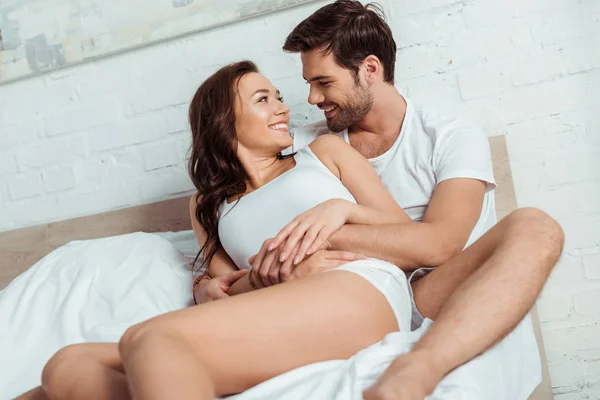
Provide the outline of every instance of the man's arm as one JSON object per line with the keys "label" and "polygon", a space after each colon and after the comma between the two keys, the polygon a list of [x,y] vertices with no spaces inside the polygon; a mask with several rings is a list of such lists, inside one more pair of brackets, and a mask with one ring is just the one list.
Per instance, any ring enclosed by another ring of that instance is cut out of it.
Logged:
{"label": "man's arm", "polygon": [[476,179],[456,178],[443,181],[437,185],[422,222],[375,226],[346,224],[329,238],[330,249],[352,251],[392,262],[404,270],[411,270],[424,266],[436,266],[441,265],[463,249],[481,214],[487,183]]}

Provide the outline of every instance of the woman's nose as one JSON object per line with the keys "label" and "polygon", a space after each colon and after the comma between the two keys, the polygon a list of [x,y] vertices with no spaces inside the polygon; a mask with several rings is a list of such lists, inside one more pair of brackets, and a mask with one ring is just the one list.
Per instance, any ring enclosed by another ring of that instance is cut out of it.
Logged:
{"label": "woman's nose", "polygon": [[289,107],[285,104],[281,102],[276,111],[277,116],[278,115],[285,114],[288,114],[290,111]]}

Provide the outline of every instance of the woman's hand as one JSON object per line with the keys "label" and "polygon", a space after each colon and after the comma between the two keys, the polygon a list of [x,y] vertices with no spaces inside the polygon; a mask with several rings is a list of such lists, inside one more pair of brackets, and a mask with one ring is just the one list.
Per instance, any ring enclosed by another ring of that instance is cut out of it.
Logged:
{"label": "woman's hand", "polygon": [[251,257],[248,262],[252,265],[251,280],[255,282],[260,280],[265,287],[281,283],[290,279],[293,268],[308,256],[319,250],[329,250],[328,238],[346,223],[352,211],[356,204],[340,199],[332,199],[318,205],[300,215],[282,229],[275,238],[266,240],[257,254]]}
{"label": "woman's hand", "polygon": [[252,268],[248,279],[255,285],[266,287],[281,283],[287,280],[292,269],[291,258],[283,263],[279,261],[281,248],[270,249],[273,239],[266,239],[258,253],[251,257],[248,261]]}
{"label": "woman's hand", "polygon": [[[254,266],[249,276],[250,280],[260,287],[265,287],[301,278],[306,276],[336,268],[348,262],[367,259],[367,257],[361,254],[345,251],[334,251],[322,249],[307,257],[296,266],[292,265],[290,258],[282,263],[273,257],[279,252],[276,249],[268,253],[264,261],[259,264],[255,261],[257,256],[250,257],[249,263],[258,265],[254,270]],[[268,240],[263,244],[263,248],[268,247],[270,240]]]}
{"label": "woman's hand", "polygon": [[282,263],[292,257],[294,265],[298,265],[305,257],[314,253],[325,245],[330,236],[342,227],[349,219],[353,208],[357,205],[342,199],[331,199],[314,207],[298,216],[281,230],[273,240],[269,244],[268,250],[271,251],[282,245],[284,245],[279,253],[279,261]]}
{"label": "woman's hand", "polygon": [[229,297],[227,292],[232,285],[248,273],[248,270],[242,269],[244,270],[235,271],[225,275],[213,278],[209,280],[200,282],[196,288],[195,297],[198,303],[199,304],[224,298]]}

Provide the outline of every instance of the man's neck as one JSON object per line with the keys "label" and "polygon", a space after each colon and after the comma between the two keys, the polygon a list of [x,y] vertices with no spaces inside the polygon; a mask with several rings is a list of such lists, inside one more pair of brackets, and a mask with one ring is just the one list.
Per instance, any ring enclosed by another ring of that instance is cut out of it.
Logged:
{"label": "man's neck", "polygon": [[398,135],[402,126],[406,112],[407,106],[406,102],[404,98],[393,85],[385,84],[374,96],[373,106],[368,114],[363,120],[349,128],[349,133],[360,132],[366,132],[379,135],[388,136]]}
{"label": "man's neck", "polygon": [[383,90],[376,94],[372,109],[366,117],[360,122],[352,126],[348,129],[350,144],[364,156],[368,158],[376,157],[386,152],[393,144],[399,136],[405,116],[407,107],[406,101],[393,85],[386,85]]}

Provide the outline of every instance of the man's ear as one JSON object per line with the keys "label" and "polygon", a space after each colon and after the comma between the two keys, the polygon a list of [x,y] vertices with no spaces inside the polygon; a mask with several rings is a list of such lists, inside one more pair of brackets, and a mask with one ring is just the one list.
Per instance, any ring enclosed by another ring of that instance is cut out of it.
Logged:
{"label": "man's ear", "polygon": [[365,73],[365,77],[368,84],[370,85],[374,83],[382,76],[383,72],[383,67],[378,57],[372,55],[368,55],[363,62],[363,66]]}

